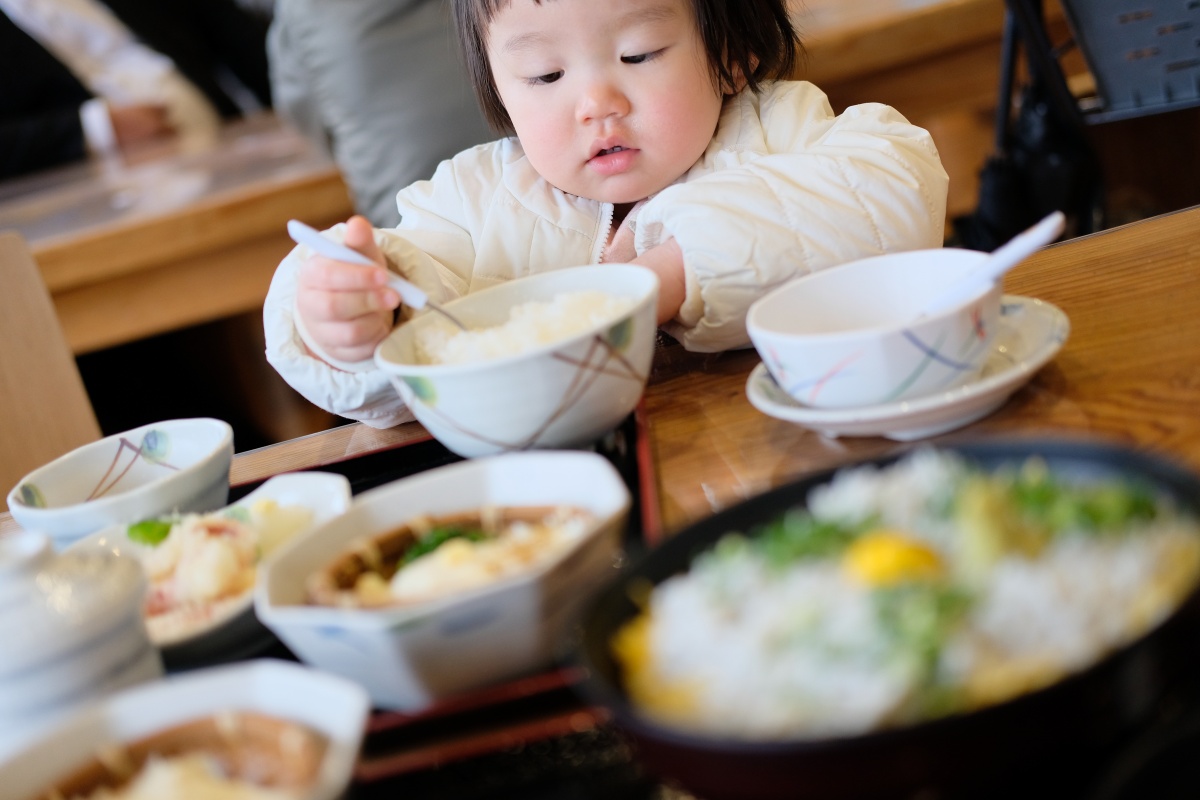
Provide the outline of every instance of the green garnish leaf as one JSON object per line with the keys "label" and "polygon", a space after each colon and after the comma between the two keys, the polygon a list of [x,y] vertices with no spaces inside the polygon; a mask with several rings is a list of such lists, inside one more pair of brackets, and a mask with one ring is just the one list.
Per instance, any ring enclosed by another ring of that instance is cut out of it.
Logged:
{"label": "green garnish leaf", "polygon": [[432,528],[426,535],[421,537],[406,551],[402,554],[398,568],[408,565],[418,558],[431,553],[447,541],[456,538],[465,538],[471,541],[479,541],[487,538],[487,534],[479,527],[459,525],[447,525]]}
{"label": "green garnish leaf", "polygon": [[1152,520],[1156,515],[1156,503],[1153,491],[1144,486],[1110,481],[1086,486],[1073,486],[1046,476],[1034,481],[1018,481],[1012,488],[1011,493],[1014,503],[1028,519],[1046,527],[1053,533],[1075,530],[1096,533],[1116,533],[1126,530],[1135,523]]}
{"label": "green garnish leaf", "polygon": [[798,508],[786,512],[755,531],[754,541],[769,562],[780,567],[796,561],[836,556],[842,552],[861,532],[863,525],[848,525],[841,522],[815,519],[807,510]]}
{"label": "green garnish leaf", "polygon": [[931,675],[938,661],[943,646],[954,630],[966,616],[973,602],[972,595],[962,588],[949,585],[909,583],[878,590],[873,593],[877,613],[885,630],[895,645],[914,656],[927,674]]}
{"label": "green garnish leaf", "polygon": [[132,542],[150,546],[156,546],[166,539],[172,527],[172,522],[160,520],[146,520],[141,522],[130,525],[127,530],[127,536]]}
{"label": "green garnish leaf", "polygon": [[243,506],[234,506],[227,509],[224,513],[224,517],[248,524],[251,522],[251,515],[249,509]]}

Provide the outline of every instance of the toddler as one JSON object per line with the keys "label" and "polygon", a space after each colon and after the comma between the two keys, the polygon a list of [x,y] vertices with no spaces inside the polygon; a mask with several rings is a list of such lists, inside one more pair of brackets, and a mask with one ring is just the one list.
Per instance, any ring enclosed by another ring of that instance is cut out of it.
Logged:
{"label": "toddler", "polygon": [[333,232],[381,266],[372,269],[293,251],[278,267],[264,308],[268,360],[292,386],[323,409],[380,428],[412,419],[398,395],[370,360],[375,347],[408,312],[386,283],[386,268],[400,272],[441,302],[523,275],[592,262],[635,262],[656,272],[660,280],[658,321],[689,350],[714,351],[748,346],[745,315],[752,302],[779,284],[806,273],[882,252],[941,246],[948,180],[931,137],[885,105],[863,104],[835,116],[823,92],[807,82],[790,81],[798,45],[783,0],[453,0],[456,23],[477,95],[492,127],[513,135],[463,152],[440,165],[431,179],[404,188],[396,198],[402,221],[396,229],[375,229],[356,216]]}

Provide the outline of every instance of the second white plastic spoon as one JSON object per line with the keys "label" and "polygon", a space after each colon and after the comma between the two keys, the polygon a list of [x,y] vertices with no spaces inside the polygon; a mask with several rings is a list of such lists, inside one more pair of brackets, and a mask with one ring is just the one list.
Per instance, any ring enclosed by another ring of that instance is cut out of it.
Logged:
{"label": "second white plastic spoon", "polygon": [[979,294],[982,287],[998,280],[1008,271],[1045,245],[1054,241],[1064,231],[1065,217],[1062,212],[1056,210],[991,253],[989,257],[967,272],[955,279],[954,283],[925,307],[921,316],[931,316]]}

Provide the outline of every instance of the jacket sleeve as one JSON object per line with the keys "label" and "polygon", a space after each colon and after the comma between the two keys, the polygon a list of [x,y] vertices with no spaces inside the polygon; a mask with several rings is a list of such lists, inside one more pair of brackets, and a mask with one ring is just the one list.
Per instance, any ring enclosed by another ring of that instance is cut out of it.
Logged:
{"label": "jacket sleeve", "polygon": [[727,137],[719,153],[704,156],[722,162],[699,166],[699,175],[667,188],[650,200],[637,218],[637,249],[639,253],[673,236],[684,253],[687,296],[679,314],[666,328],[690,350],[713,351],[749,346],[744,319],[751,303],[775,287],[803,274],[879,253],[942,246],[948,181],[932,138],[891,108],[877,104],[856,105],[835,117],[823,92],[805,81],[775,84],[763,96],[744,99],[723,115],[717,138]]}

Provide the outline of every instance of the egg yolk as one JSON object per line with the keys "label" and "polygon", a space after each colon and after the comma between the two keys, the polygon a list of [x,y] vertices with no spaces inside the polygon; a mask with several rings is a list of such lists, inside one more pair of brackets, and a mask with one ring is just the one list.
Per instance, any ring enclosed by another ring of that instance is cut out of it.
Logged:
{"label": "egg yolk", "polygon": [[672,682],[663,678],[656,669],[650,643],[652,619],[648,612],[644,612],[623,625],[614,635],[610,644],[615,659],[622,668],[625,686],[635,705],[651,715],[666,721],[686,722],[698,709],[699,687],[690,682]]}
{"label": "egg yolk", "polygon": [[863,535],[850,545],[843,557],[843,567],[851,577],[861,583],[872,587],[885,586],[913,580],[926,580],[939,578],[943,571],[943,564],[938,554],[928,546],[901,533],[889,530],[876,530]]}

